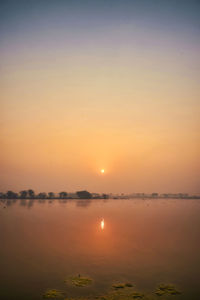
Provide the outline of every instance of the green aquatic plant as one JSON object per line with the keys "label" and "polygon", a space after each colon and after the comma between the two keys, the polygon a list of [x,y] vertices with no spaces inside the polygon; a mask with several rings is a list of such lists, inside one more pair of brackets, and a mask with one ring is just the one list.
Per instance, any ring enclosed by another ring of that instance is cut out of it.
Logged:
{"label": "green aquatic plant", "polygon": [[133,286],[130,282],[126,282],[128,283],[125,283],[125,287],[133,287]]}
{"label": "green aquatic plant", "polygon": [[126,283],[115,283],[111,286],[115,289],[122,289],[128,287],[132,287],[134,286],[130,283],[128,282]]}
{"label": "green aquatic plant", "polygon": [[177,295],[182,293],[178,290],[177,289],[174,285],[170,284],[160,284],[155,292],[156,295],[159,296],[168,295],[166,294],[171,295]]}
{"label": "green aquatic plant", "polygon": [[92,279],[88,277],[82,276],[80,274],[76,276],[71,276],[66,279],[65,282],[68,283],[69,283],[75,286],[80,287],[84,287],[90,285],[92,283]]}
{"label": "green aquatic plant", "polygon": [[133,295],[133,299],[140,299],[144,298],[144,294],[137,292],[133,292],[132,297]]}
{"label": "green aquatic plant", "polygon": [[144,294],[141,293],[134,290],[133,285],[130,283],[116,283],[112,285],[112,288],[115,289],[108,292],[108,293],[102,296],[101,296],[100,300],[129,300],[138,299],[142,299],[144,298]]}
{"label": "green aquatic plant", "polygon": [[162,296],[166,294],[166,292],[159,289],[158,288],[155,292],[156,295],[158,296]]}
{"label": "green aquatic plant", "polygon": [[43,298],[50,298],[57,299],[62,298],[64,297],[64,293],[58,290],[54,289],[49,289],[43,294]]}
{"label": "green aquatic plant", "polygon": [[[80,298],[74,298],[68,297],[64,299],[65,295],[63,292],[55,289],[48,289],[43,295],[44,298],[62,299],[67,300],[95,300],[93,299],[100,300],[132,300],[136,299],[149,300],[154,300],[159,298],[156,296],[161,296],[161,299],[165,298],[168,299],[172,295],[177,295],[182,293],[172,284],[160,284],[154,293],[150,293],[144,294],[135,290],[132,283],[128,282],[123,283],[116,283],[112,284],[112,288],[105,294],[101,296],[91,296]],[[77,287],[83,287],[87,286],[91,284],[93,280],[89,277],[81,276],[80,274],[76,276],[71,276],[66,279],[65,282]]]}

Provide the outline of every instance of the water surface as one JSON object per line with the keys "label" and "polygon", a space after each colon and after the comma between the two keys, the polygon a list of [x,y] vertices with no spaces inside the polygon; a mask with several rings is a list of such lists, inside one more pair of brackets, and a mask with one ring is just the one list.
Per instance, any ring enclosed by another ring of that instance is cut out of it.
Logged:
{"label": "water surface", "polygon": [[[6,300],[26,299],[31,300],[42,299],[43,292],[48,288],[53,288],[65,290],[68,296],[98,295],[106,292],[115,281],[121,282],[130,281],[136,286],[137,290],[148,292],[154,291],[159,283],[173,283],[183,292],[181,296],[173,296],[172,299],[195,300],[200,299],[200,290],[199,286],[200,270],[200,200],[182,200],[164,199],[152,200],[131,199],[129,200],[43,200],[7,200],[6,204],[0,203],[0,232],[1,236],[0,257],[0,273],[1,283],[0,298]],[[74,274],[81,274],[91,276],[94,280],[94,284],[87,288],[76,288],[67,286],[64,282],[65,278]],[[102,229],[101,222],[104,218],[104,228]]]}

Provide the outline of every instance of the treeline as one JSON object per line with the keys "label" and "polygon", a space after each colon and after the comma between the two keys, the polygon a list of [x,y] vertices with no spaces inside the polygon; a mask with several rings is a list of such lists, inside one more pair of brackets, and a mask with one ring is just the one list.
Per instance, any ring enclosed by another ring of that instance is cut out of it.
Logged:
{"label": "treeline", "polygon": [[97,199],[99,198],[106,199],[110,197],[106,194],[93,194],[85,190],[81,191],[77,191],[73,196],[73,198],[71,195],[64,191],[60,192],[57,194],[53,192],[49,192],[47,193],[45,192],[35,193],[35,191],[31,189],[27,189],[29,190],[23,190],[18,193],[14,192],[10,190],[5,193],[0,192],[0,199],[77,199]]}
{"label": "treeline", "polygon": [[5,193],[0,192],[0,199],[109,199],[107,198],[114,199],[135,199],[133,198],[140,199],[159,199],[161,198],[168,199],[172,198],[177,199],[200,199],[200,195],[191,195],[184,193],[173,194],[169,193],[162,194],[156,193],[147,194],[143,193],[121,194],[105,194],[91,193],[85,190],[74,192],[76,193],[68,193],[64,191],[58,193],[50,192],[47,193],[45,192],[36,193],[34,190],[30,189],[26,190],[23,190],[18,193],[14,192],[10,190]]}

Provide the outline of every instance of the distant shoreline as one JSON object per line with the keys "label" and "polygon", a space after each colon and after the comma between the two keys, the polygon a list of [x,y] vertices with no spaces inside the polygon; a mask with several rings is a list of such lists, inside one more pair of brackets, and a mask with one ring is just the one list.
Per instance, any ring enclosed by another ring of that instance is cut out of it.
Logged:
{"label": "distant shoreline", "polygon": [[140,200],[158,200],[162,199],[167,200],[177,199],[182,200],[189,200],[200,199],[200,196],[190,196],[188,197],[149,197],[115,197],[101,198],[103,197],[95,198],[83,198],[73,197],[61,198],[57,197],[53,198],[38,198],[40,197],[34,198],[19,198],[21,197],[13,198],[9,198],[3,197],[5,198],[0,198],[0,201],[5,200],[45,200],[43,201],[48,200],[135,200],[133,199]]}
{"label": "distant shoreline", "polygon": [[93,193],[89,192],[86,190],[77,191],[73,193],[71,193],[64,191],[58,193],[50,192],[41,192],[37,193],[33,190],[31,189],[27,189],[29,190],[23,190],[19,192],[15,192],[10,190],[4,193],[0,191],[0,199],[43,199],[43,200],[47,199],[51,200],[56,199],[108,199],[144,199],[142,200],[149,199],[200,199],[200,194],[198,195],[191,194],[185,193],[161,193],[154,192],[149,194],[145,193],[136,193],[126,194],[122,193],[118,194],[110,193]]}

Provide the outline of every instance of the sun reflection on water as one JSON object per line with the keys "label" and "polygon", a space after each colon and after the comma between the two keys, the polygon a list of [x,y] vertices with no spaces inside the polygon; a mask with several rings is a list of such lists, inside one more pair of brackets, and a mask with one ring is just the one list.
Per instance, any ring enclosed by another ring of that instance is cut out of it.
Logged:
{"label": "sun reflection on water", "polygon": [[101,222],[101,228],[103,231],[104,227],[104,219],[102,219]]}

